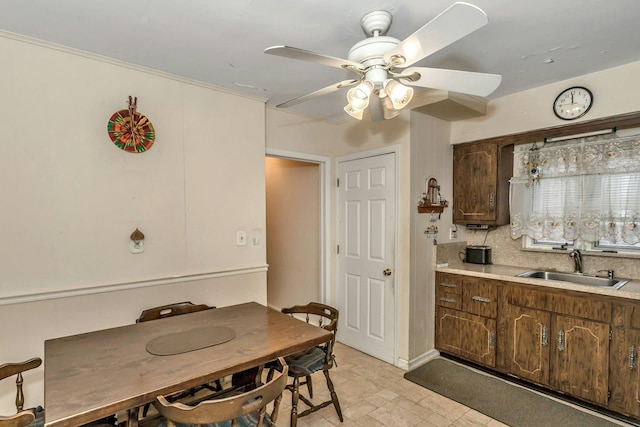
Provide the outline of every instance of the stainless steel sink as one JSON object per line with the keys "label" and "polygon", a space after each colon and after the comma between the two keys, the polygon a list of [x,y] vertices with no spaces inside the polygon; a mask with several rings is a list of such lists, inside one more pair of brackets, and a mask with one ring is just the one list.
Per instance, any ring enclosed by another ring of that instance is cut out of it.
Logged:
{"label": "stainless steel sink", "polygon": [[533,278],[551,281],[562,281],[589,286],[604,287],[614,289],[618,289],[625,285],[630,279],[618,278],[612,278],[600,277],[576,273],[570,273],[539,270],[533,270],[516,275],[519,277],[524,277]]}

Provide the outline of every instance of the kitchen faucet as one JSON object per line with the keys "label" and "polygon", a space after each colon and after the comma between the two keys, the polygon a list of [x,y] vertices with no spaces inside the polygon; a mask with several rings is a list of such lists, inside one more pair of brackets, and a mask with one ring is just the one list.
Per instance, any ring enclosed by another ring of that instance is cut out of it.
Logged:
{"label": "kitchen faucet", "polygon": [[580,251],[577,249],[573,249],[569,254],[569,256],[573,258],[574,264],[574,273],[582,273],[582,260]]}

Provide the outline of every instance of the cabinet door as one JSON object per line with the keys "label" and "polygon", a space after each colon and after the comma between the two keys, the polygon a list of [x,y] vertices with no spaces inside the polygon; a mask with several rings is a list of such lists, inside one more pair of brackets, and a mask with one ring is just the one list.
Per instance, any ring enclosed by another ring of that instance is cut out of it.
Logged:
{"label": "cabinet door", "polygon": [[442,307],[437,307],[436,320],[436,348],[444,352],[491,367],[495,366],[495,346],[496,320]]}
{"label": "cabinet door", "polygon": [[454,205],[453,214],[454,222],[467,223],[496,220],[497,176],[497,145],[488,143],[481,143],[466,146],[454,147],[453,160],[453,182],[454,186],[453,193]]}
{"label": "cabinet door", "polygon": [[533,309],[510,305],[506,314],[505,325],[504,343],[506,358],[506,368],[510,374],[547,386],[549,377],[549,360],[550,322],[551,316],[549,312]]}
{"label": "cabinet door", "polygon": [[610,324],[575,318],[556,314],[555,319],[554,335],[555,341],[553,358],[554,362],[551,377],[551,383],[558,390],[595,403],[606,406],[608,402],[609,325]]}
{"label": "cabinet door", "polygon": [[609,389],[611,394],[609,400],[609,409],[617,412],[636,417],[640,416],[640,368],[639,364],[640,342],[640,305],[615,305],[613,309],[612,324],[612,338],[610,350],[609,379]]}

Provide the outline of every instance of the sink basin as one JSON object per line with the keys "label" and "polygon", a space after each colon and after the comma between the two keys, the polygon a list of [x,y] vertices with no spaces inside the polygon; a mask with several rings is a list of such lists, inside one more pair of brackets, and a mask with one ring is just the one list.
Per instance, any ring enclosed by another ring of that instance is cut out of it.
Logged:
{"label": "sink basin", "polygon": [[533,270],[516,275],[519,277],[524,277],[540,279],[550,281],[563,281],[583,285],[609,288],[614,289],[618,289],[625,285],[630,279],[617,278],[609,279],[611,278],[593,276],[577,273],[570,273],[539,270]]}

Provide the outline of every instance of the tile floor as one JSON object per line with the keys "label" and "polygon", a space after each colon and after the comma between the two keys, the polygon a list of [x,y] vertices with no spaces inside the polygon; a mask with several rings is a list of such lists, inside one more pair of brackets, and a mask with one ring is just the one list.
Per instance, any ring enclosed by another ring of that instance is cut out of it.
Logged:
{"label": "tile floor", "polygon": [[[338,394],[345,422],[340,423],[333,406],[329,406],[298,420],[298,427],[330,427],[337,426],[350,427],[354,426],[367,427],[385,426],[396,427],[410,426],[415,427],[454,427],[485,426],[496,427],[505,425],[478,412],[404,379],[404,371],[339,343],[335,347],[335,353],[338,365],[331,370],[331,376]],[[290,425],[289,415],[291,394],[285,391],[277,420],[278,427],[286,427]],[[313,378],[314,390],[314,401],[325,400],[329,397],[322,373],[316,373]],[[305,409],[304,403],[298,407]]]}

